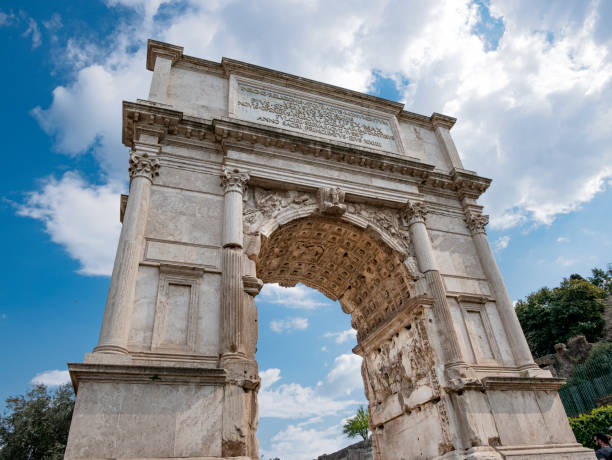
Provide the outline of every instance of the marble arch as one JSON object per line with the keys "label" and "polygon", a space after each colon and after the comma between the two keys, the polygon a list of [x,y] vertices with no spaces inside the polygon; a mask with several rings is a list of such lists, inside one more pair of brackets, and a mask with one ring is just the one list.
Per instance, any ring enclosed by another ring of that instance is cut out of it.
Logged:
{"label": "marble arch", "polygon": [[556,390],[563,382],[540,369],[533,360],[486,237],[487,218],[477,200],[491,182],[464,168],[450,134],[455,118],[435,113],[428,117],[406,111],[401,104],[225,58],[219,63],[184,55],[181,47],[149,40],[146,67],[153,72],[148,99],[123,103],[123,143],[129,147],[130,194],[121,197],[119,216],[122,226],[98,344],[81,362],[68,364],[77,397],[65,458],[69,460],[119,459],[258,460],[257,435],[259,378],[256,358],[257,310],[254,299],[266,281],[291,286],[300,281],[339,301],[358,332],[355,352],[363,357],[362,374],[369,407],[376,459],[516,460],[591,459],[595,456],[575,441]]}

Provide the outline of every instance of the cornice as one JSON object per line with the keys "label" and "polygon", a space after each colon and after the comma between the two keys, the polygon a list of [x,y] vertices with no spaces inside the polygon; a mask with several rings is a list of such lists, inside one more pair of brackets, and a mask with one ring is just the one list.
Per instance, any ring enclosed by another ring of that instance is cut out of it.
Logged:
{"label": "cornice", "polygon": [[292,134],[286,131],[268,127],[263,127],[252,123],[234,120],[221,120],[215,119],[213,123],[214,132],[225,151],[231,148],[239,149],[243,146],[258,144],[290,151],[345,163],[357,166],[421,178],[425,178],[435,167],[431,165],[395,154],[384,153],[329,141],[322,141],[299,135]]}
{"label": "cornice", "polygon": [[123,117],[122,142],[126,147],[134,148],[134,141],[138,139],[140,130],[155,133],[161,140],[167,133],[173,133],[181,120],[183,116],[182,112],[162,107],[152,103],[139,103],[123,101]]}
{"label": "cornice", "polygon": [[492,181],[491,179],[482,177],[471,171],[456,169],[451,170],[451,175],[455,189],[459,195],[459,199],[462,200],[467,197],[468,198],[476,199],[488,189]]}
{"label": "cornice", "polygon": [[151,71],[153,71],[155,66],[155,61],[158,55],[170,59],[174,63],[182,57],[184,48],[181,46],[174,45],[149,39],[147,43],[147,53],[146,68]]}
{"label": "cornice", "polygon": [[438,113],[434,112],[429,118],[431,123],[434,128],[438,127],[442,127],[450,130],[456,122],[456,118]]}
{"label": "cornice", "polygon": [[297,135],[288,131],[241,120],[227,118],[210,120],[184,117],[182,112],[174,110],[148,102],[123,102],[123,144],[134,149],[134,143],[141,133],[152,133],[157,135],[160,143],[167,137],[175,140],[188,139],[195,142],[208,141],[216,142],[226,154],[229,149],[242,150],[254,150],[258,144],[268,148],[319,158],[346,164],[352,167],[363,168],[410,178],[419,182],[421,188],[426,187],[436,189],[463,199],[464,197],[477,198],[490,186],[491,179],[481,177],[470,171],[454,169],[449,173],[435,171],[435,166],[422,162],[417,159],[387,152],[382,152],[339,142],[329,141],[302,135]]}
{"label": "cornice", "polygon": [[224,384],[226,380],[226,374],[224,369],[214,368],[205,368],[200,366],[190,367],[185,366],[175,367],[144,365],[129,365],[86,363],[67,363],[74,388],[76,392],[81,381],[113,382],[123,382],[169,384],[185,383],[199,385]]}
{"label": "cornice", "polygon": [[362,107],[370,108],[395,115],[399,114],[403,110],[404,104],[386,99],[305,78],[232,59],[223,57],[221,63],[225,71],[227,77],[233,74],[251,78],[271,83],[279,86],[296,89],[329,97],[358,105]]}

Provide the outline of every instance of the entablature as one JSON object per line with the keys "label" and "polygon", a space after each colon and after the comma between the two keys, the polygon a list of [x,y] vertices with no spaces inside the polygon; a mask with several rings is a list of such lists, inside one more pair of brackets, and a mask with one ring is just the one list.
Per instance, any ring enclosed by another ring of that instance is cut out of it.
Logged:
{"label": "entablature", "polygon": [[447,173],[436,170],[434,166],[404,155],[377,151],[336,141],[323,140],[305,135],[297,135],[282,129],[265,126],[241,120],[229,119],[197,119],[193,117],[185,117],[182,112],[163,107],[159,104],[144,101],[134,102],[123,101],[123,143],[130,148],[134,148],[134,143],[143,133],[155,135],[161,142],[168,136],[199,141],[216,142],[225,154],[232,149],[253,150],[257,145],[294,155],[301,155],[324,159],[396,177],[417,180],[421,189],[429,188],[455,195],[460,199],[467,198],[477,199],[489,186],[492,180],[479,176],[471,171],[454,169]]}

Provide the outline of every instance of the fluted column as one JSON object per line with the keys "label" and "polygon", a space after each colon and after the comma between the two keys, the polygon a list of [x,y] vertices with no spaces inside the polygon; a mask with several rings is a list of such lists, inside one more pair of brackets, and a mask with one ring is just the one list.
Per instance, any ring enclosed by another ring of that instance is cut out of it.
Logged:
{"label": "fluted column", "polygon": [[130,153],[129,168],[130,180],[130,193],[125,212],[112,274],[98,345],[94,350],[95,352],[126,353],[133,307],[136,281],[140,262],[143,257],[145,228],[146,224],[150,197],[150,190],[153,178],[159,174],[159,162],[155,155],[159,150],[159,146],[137,145],[135,150]]}
{"label": "fluted column", "polygon": [[243,239],[242,220],[243,196],[249,178],[248,174],[237,170],[224,169],[221,180],[224,191],[223,251],[222,262],[222,309],[223,353],[244,353],[244,314],[242,276],[242,251]]}
{"label": "fluted column", "polygon": [[470,230],[484,272],[491,286],[496,300],[497,308],[512,350],[516,365],[520,367],[533,368],[537,367],[534,361],[501,274],[490,247],[486,234],[485,227],[488,223],[489,217],[473,211],[467,211],[466,216],[466,221]]}
{"label": "fluted column", "polygon": [[404,210],[403,217],[405,222],[409,227],[414,246],[419,267],[424,274],[434,300],[434,313],[438,323],[438,329],[442,335],[446,366],[465,365],[461,352],[456,332],[453,326],[453,321],[447,299],[444,283],[435,262],[431,243],[425,223],[425,219],[427,212],[426,206],[422,203],[410,201]]}

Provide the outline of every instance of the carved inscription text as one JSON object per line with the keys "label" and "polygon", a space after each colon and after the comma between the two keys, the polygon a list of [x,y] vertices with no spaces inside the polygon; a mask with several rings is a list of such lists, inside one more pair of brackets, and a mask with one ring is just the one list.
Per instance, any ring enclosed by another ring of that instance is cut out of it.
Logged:
{"label": "carved inscription text", "polygon": [[241,82],[236,85],[237,97],[236,113],[239,118],[276,127],[355,144],[371,148],[394,152],[398,151],[392,127],[390,120],[383,117],[351,110],[307,97],[302,97],[280,91],[260,88]]}

